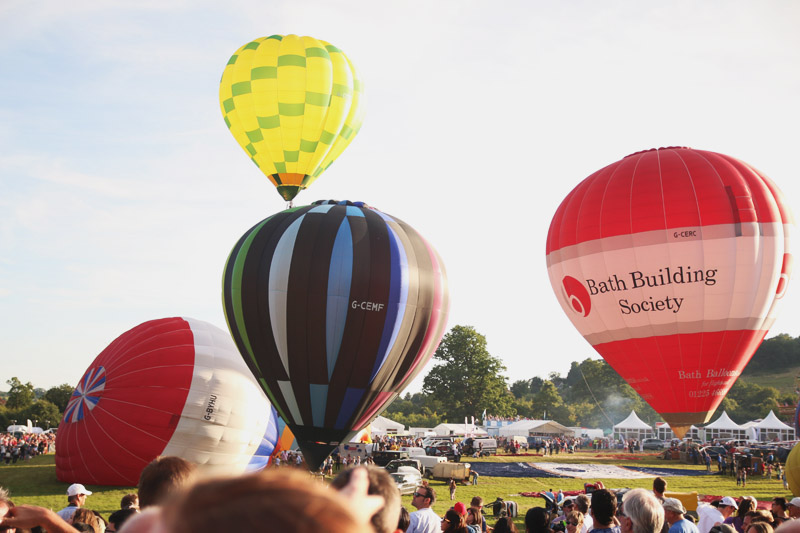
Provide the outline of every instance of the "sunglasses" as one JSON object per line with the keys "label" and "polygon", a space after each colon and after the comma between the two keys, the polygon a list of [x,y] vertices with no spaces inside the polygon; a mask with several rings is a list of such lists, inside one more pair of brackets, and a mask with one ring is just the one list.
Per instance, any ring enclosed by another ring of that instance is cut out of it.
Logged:
{"label": "sunglasses", "polygon": [[580,523],[574,522],[567,521],[566,524],[569,525],[576,527],[580,525],[578,524]]}
{"label": "sunglasses", "polygon": [[411,495],[415,497],[421,497],[426,498],[430,497],[426,494],[421,493],[417,492],[415,492]]}

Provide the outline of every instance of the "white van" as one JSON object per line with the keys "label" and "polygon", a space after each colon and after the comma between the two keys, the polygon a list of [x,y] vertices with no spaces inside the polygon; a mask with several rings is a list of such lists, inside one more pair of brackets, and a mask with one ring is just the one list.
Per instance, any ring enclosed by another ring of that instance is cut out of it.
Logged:
{"label": "white van", "polygon": [[409,457],[421,456],[425,456],[426,454],[424,449],[420,447],[409,447],[403,446],[399,448],[399,451],[404,452],[408,452]]}

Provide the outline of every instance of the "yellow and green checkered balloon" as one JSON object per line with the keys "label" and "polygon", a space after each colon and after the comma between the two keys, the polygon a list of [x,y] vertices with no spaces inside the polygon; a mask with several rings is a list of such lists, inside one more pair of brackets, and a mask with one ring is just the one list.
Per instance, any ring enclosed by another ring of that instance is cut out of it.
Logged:
{"label": "yellow and green checkered balloon", "polygon": [[251,159],[273,183],[282,197],[288,201],[314,181],[345,149],[359,130],[364,117],[363,88],[354,66],[341,50],[326,42],[309,37],[273,35],[255,40],[239,48],[230,59],[223,73],[220,85],[220,103],[225,122],[235,138]]}

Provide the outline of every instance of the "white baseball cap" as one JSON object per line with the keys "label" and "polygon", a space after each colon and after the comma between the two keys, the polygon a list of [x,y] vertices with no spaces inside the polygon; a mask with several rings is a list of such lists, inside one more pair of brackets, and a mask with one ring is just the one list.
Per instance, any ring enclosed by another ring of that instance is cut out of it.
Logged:
{"label": "white baseball cap", "polygon": [[792,505],[800,508],[800,497],[794,497],[789,503],[788,501],[788,505]]}
{"label": "white baseball cap", "polygon": [[84,495],[90,495],[93,493],[86,489],[84,485],[75,483],[69,486],[67,490],[67,496],[75,496],[83,494]]}
{"label": "white baseball cap", "polygon": [[726,496],[721,500],[720,505],[729,506],[734,507],[732,508],[738,509],[738,505],[736,501],[731,497],[730,496]]}

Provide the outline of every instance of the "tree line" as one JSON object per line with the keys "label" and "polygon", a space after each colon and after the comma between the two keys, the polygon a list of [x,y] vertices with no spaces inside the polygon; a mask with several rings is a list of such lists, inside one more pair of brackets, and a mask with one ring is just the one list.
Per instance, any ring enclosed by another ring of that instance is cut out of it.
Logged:
{"label": "tree line", "polygon": [[[554,371],[546,377],[535,376],[510,383],[503,373],[507,370],[502,361],[489,353],[485,337],[472,327],[457,325],[446,334],[434,355],[434,365],[424,379],[422,392],[398,397],[383,414],[410,427],[432,427],[443,422],[461,423],[466,418],[480,419],[483,412],[493,416],[556,420],[564,425],[597,428],[610,428],[625,418],[633,410],[646,422],[652,425],[662,419],[603,359],[586,359],[581,362],[573,361],[566,377]],[[790,369],[795,370],[800,360],[800,339],[782,334],[763,342],[712,418],[716,419],[724,410],[739,423],[765,416],[771,410],[776,410],[777,405],[793,405],[797,403],[797,395],[781,393],[776,388],[747,382],[747,377],[783,373]],[[6,382],[10,391],[0,394],[0,427],[4,428],[13,423],[25,425],[28,419],[44,428],[58,426],[74,389],[72,385],[64,384],[45,390],[13,377]]]}
{"label": "tree line", "polygon": [[16,376],[6,381],[9,390],[0,401],[0,431],[13,424],[25,425],[29,419],[34,425],[46,429],[58,426],[74,389],[72,385],[64,384],[49,389],[35,388],[30,382],[22,383]]}
{"label": "tree line", "polygon": [[[663,420],[603,359],[586,359],[581,362],[573,361],[566,377],[554,371],[545,378],[536,376],[511,383],[501,374],[507,370],[501,360],[488,352],[485,337],[469,326],[455,326],[446,334],[434,355],[434,365],[423,381],[422,392],[403,396],[392,403],[383,415],[411,427],[432,427],[442,422],[461,423],[466,418],[480,418],[483,412],[495,416],[554,420],[565,425],[595,428],[610,428],[624,419],[633,409],[642,420],[652,425]],[[797,396],[780,393],[777,388],[751,383],[739,378],[712,417],[716,419],[724,409],[739,423],[763,417],[772,409],[778,416],[777,405],[797,403]],[[767,372],[784,371],[787,365],[794,366],[800,359],[800,337],[794,339],[786,334],[763,341],[743,375],[757,375]]]}

